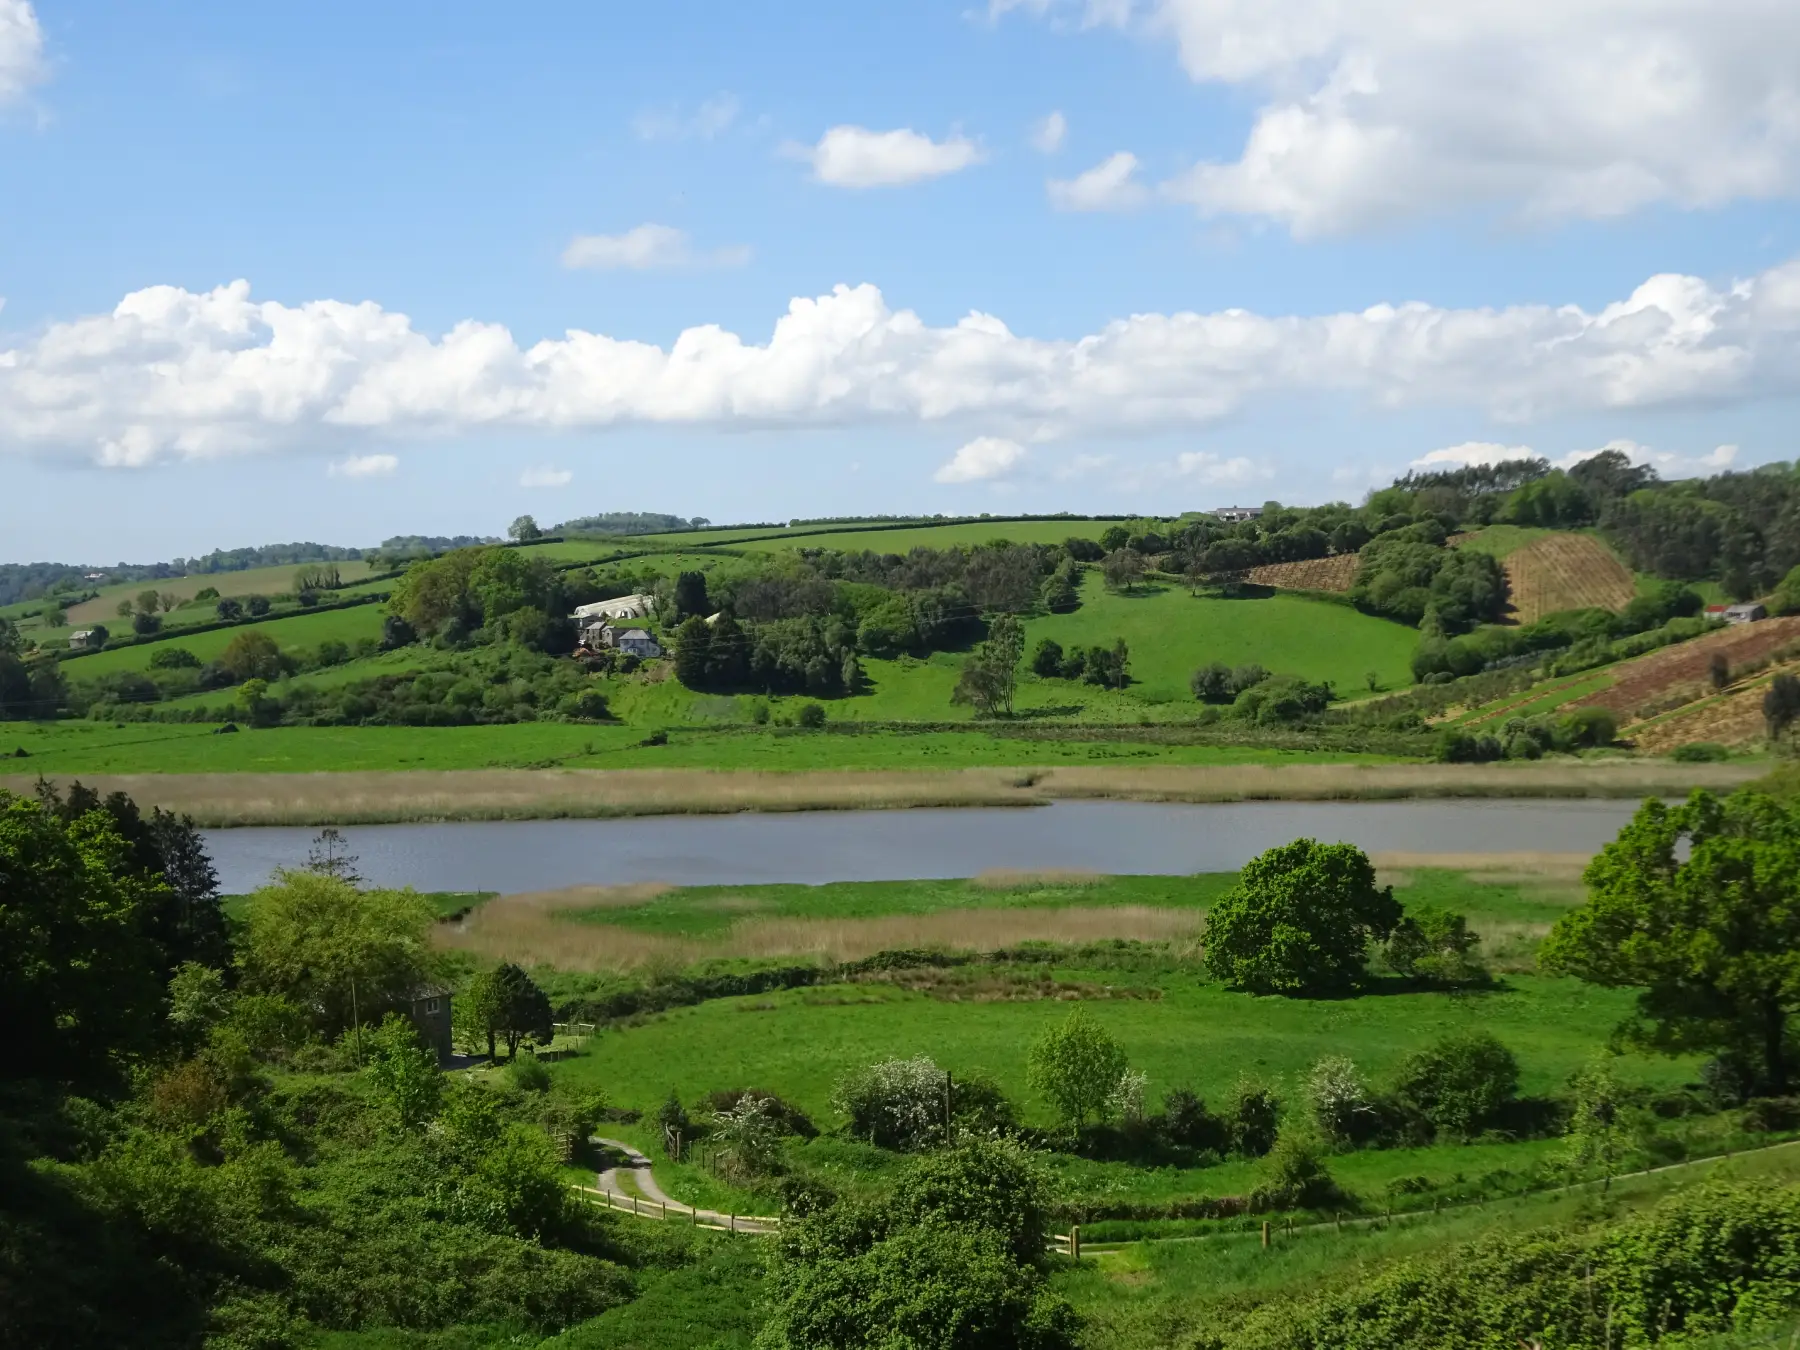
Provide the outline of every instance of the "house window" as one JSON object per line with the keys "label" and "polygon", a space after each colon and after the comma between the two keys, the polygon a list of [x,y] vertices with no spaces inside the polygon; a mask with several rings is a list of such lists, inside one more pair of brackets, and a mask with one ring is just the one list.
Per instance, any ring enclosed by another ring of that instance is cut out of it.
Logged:
{"label": "house window", "polygon": [[428,1015],[440,1013],[440,1000],[434,998],[427,1001],[425,1011]]}

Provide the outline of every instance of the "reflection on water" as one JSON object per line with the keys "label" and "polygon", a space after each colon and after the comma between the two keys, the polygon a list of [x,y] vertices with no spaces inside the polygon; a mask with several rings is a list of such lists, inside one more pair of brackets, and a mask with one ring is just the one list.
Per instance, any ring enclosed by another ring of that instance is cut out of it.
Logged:
{"label": "reflection on water", "polygon": [[[1408,801],[1369,803],[1244,803],[1199,805],[1064,801],[1037,808],[764,813],[577,821],[474,822],[347,827],[343,832],[369,882],[438,891],[523,891],[572,885],[657,881],[682,885],[965,877],[995,868],[1080,869],[1109,874],[1178,874],[1236,869],[1258,852],[1301,836],[1353,842],[1370,851],[1453,853],[1591,852],[1613,837],[1638,806],[1634,801]],[[303,863],[315,831],[309,828],[242,828],[207,833],[226,893],[253,890],[277,867]]]}

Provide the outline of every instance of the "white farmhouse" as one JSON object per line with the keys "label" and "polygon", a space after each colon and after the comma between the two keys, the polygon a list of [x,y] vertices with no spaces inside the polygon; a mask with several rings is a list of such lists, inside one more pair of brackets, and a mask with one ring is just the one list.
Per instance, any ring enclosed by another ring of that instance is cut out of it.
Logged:
{"label": "white farmhouse", "polygon": [[639,628],[633,628],[617,634],[613,644],[622,652],[644,659],[652,659],[662,656],[662,649],[647,630]]}

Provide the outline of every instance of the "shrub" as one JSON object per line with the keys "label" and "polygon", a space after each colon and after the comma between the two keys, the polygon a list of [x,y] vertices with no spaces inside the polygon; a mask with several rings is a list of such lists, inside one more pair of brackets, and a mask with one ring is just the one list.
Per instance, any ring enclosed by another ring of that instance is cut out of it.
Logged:
{"label": "shrub", "polygon": [[1189,1088],[1171,1089],[1165,1096],[1162,1117],[1162,1131],[1171,1143],[1185,1147],[1211,1150],[1222,1155],[1231,1147],[1231,1133],[1228,1123],[1209,1112],[1203,1100]]}
{"label": "shrub", "polygon": [[1445,1038],[1409,1057],[1399,1068],[1394,1094],[1402,1107],[1438,1134],[1453,1134],[1467,1141],[1516,1098],[1519,1070],[1513,1054],[1489,1032],[1477,1032]]}
{"label": "shrub", "polygon": [[1244,1157],[1263,1157],[1273,1147],[1277,1137],[1281,1104],[1275,1086],[1260,1080],[1244,1077],[1235,1085],[1227,1106],[1227,1121],[1232,1151]]}
{"label": "shrub", "polygon": [[509,1084],[520,1092],[543,1093],[549,1090],[551,1079],[549,1071],[534,1054],[528,1052],[514,1058],[507,1070]]}
{"label": "shrub", "polygon": [[1328,1142],[1341,1145],[1354,1142],[1370,1133],[1378,1118],[1366,1083],[1352,1060],[1340,1055],[1320,1059],[1310,1071],[1304,1084],[1304,1093],[1313,1121],[1322,1137]]}
{"label": "shrub", "polygon": [[1251,1194],[1251,1207],[1258,1210],[1326,1206],[1341,1196],[1340,1189],[1322,1161],[1316,1142],[1302,1131],[1288,1128],[1282,1131],[1266,1157],[1259,1182]]}
{"label": "shrub", "polygon": [[197,656],[185,648],[163,645],[152,653],[149,664],[152,669],[164,670],[187,669],[199,669],[202,664]]}
{"label": "shrub", "polygon": [[1728,759],[1731,751],[1725,745],[1711,742],[1693,742],[1676,747],[1671,754],[1671,758],[1679,762],[1695,763],[1718,762]]}
{"label": "shrub", "polygon": [[1064,659],[1064,651],[1060,644],[1052,639],[1044,638],[1039,642],[1034,650],[1031,662],[1032,671],[1042,677],[1056,677],[1062,675]]}
{"label": "shrub", "polygon": [[1420,906],[1400,921],[1385,946],[1384,957],[1389,967],[1399,974],[1439,984],[1459,984],[1481,979],[1487,972],[1471,955],[1479,943],[1479,937],[1468,930],[1465,917],[1434,906]]}
{"label": "shrub", "polygon": [[919,1159],[906,1169],[895,1189],[892,1203],[898,1218],[904,1223],[940,1225],[961,1230],[986,1229],[1001,1237],[1016,1262],[1032,1266],[1042,1261],[1049,1229],[1050,1177],[1028,1152],[1013,1141],[974,1138],[944,1152]]}
{"label": "shrub", "polygon": [[851,1133],[874,1144],[893,1149],[912,1149],[926,1146],[942,1137],[944,1119],[945,1073],[927,1056],[903,1060],[886,1060],[850,1073],[838,1082],[831,1105],[847,1117]]}
{"label": "shrub", "polygon": [[1246,865],[1236,886],[1216,903],[1207,917],[1205,963],[1214,976],[1251,992],[1313,996],[1336,993],[1355,987],[1363,979],[1370,936],[1386,939],[1402,916],[1391,887],[1376,888],[1374,870],[1365,854],[1352,845],[1302,839],[1266,852]]}
{"label": "shrub", "polygon": [[798,726],[805,728],[816,729],[824,726],[826,719],[825,709],[817,703],[807,703],[799,709],[796,719]]}

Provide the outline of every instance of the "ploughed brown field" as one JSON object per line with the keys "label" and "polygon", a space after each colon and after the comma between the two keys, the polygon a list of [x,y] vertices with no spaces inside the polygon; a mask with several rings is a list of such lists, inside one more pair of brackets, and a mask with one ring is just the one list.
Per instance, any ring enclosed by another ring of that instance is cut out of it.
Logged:
{"label": "ploughed brown field", "polygon": [[1710,692],[1710,672],[1713,655],[1722,653],[1732,668],[1765,662],[1780,650],[1800,641],[1800,616],[1789,616],[1729,628],[1633,659],[1615,667],[1613,684],[1577,700],[1572,706],[1598,706],[1613,710],[1624,722],[1648,717]]}
{"label": "ploughed brown field", "polygon": [[1581,608],[1623,609],[1637,594],[1633,574],[1597,540],[1585,535],[1560,533],[1546,536],[1509,554],[1501,563],[1510,584],[1511,600],[1518,622],[1530,624],[1550,613]]}
{"label": "ploughed brown field", "polygon": [[1347,553],[1324,558],[1259,566],[1249,570],[1248,579],[1253,584],[1283,589],[1344,593],[1350,590],[1359,567],[1359,554]]}

